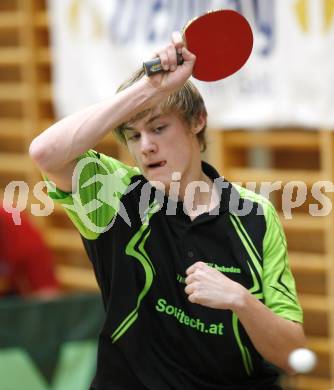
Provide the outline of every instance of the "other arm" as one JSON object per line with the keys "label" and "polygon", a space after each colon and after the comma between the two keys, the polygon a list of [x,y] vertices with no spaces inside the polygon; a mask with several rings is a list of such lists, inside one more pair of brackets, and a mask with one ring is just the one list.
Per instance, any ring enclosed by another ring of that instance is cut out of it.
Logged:
{"label": "other arm", "polygon": [[305,346],[305,338],[302,325],[298,323],[285,319],[276,314],[268,308],[239,283],[233,281],[217,270],[212,268],[202,262],[197,262],[188,268],[186,282],[187,285],[185,290],[188,296],[190,302],[217,309],[225,309],[232,310],[236,314],[246,331],[255,347],[258,351],[265,359],[274,364],[288,373],[293,373],[288,364],[288,356],[295,349]]}

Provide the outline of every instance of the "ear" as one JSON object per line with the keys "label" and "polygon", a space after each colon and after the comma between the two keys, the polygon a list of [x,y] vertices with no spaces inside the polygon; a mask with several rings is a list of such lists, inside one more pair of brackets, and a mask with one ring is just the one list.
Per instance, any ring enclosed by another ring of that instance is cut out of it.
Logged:
{"label": "ear", "polygon": [[199,117],[196,121],[192,127],[192,132],[194,135],[199,133],[203,128],[206,125],[207,117],[204,113],[201,113]]}

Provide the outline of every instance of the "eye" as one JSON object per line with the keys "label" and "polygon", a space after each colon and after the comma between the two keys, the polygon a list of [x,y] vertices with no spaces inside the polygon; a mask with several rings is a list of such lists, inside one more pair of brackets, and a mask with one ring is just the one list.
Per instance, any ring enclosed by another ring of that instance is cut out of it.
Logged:
{"label": "eye", "polygon": [[140,137],[140,133],[130,133],[132,134],[127,136],[127,141],[135,141],[139,139]]}
{"label": "eye", "polygon": [[159,126],[153,129],[153,132],[157,134],[159,134],[168,126],[166,125],[163,125]]}

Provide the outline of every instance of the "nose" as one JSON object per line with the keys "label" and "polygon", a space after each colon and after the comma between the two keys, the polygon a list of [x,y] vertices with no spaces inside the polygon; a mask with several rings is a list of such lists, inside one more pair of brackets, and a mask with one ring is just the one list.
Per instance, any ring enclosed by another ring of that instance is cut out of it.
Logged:
{"label": "nose", "polygon": [[153,142],[152,138],[149,134],[143,133],[141,135],[141,153],[145,155],[152,154],[150,153],[155,153],[157,150],[157,146],[155,142]]}

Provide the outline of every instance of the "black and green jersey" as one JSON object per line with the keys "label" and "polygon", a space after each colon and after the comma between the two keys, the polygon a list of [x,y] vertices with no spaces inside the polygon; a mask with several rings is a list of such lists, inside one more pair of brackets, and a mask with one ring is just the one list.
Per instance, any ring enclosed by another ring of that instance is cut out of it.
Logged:
{"label": "black and green jersey", "polygon": [[302,322],[302,312],[296,297],[295,285],[288,263],[286,241],[275,210],[269,201],[256,194],[227,182],[209,165],[203,162],[202,166],[206,175],[222,184],[221,203],[213,212],[202,214],[192,221],[185,213],[181,202],[173,202],[151,186],[136,168],[129,167],[114,159],[91,150],[80,157],[76,171],[78,178],[75,193],[71,194],[55,189],[49,184],[49,195],[64,206],[69,216],[82,235],[84,245],[92,262],[102,294],[106,316],[99,340],[97,371],[91,389],[136,389],[163,390],[274,389],[278,374],[277,370],[266,363],[255,349],[236,315],[231,310],[217,310],[190,303],[184,291],[185,270],[196,261],[203,261],[244,286],[276,314],[290,320]]}

